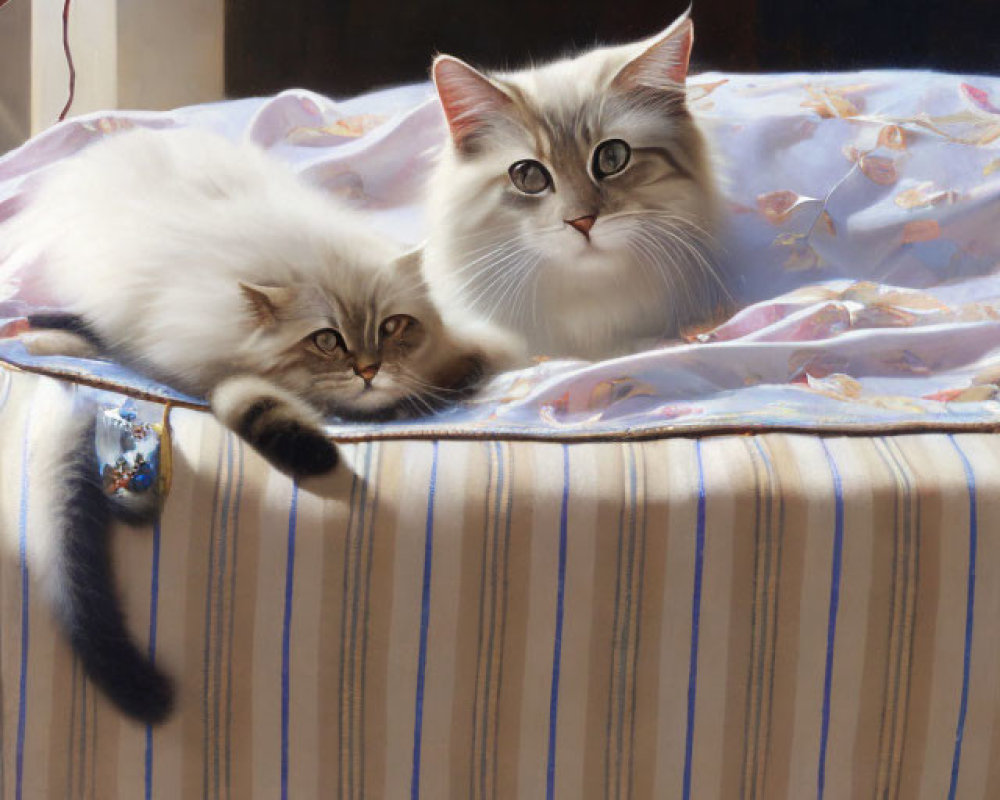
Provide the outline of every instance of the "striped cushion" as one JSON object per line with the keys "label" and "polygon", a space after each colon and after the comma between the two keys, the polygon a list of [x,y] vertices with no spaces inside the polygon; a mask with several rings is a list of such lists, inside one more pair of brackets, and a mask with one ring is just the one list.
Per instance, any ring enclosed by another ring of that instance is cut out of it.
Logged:
{"label": "striped cushion", "polygon": [[0,562],[0,670],[2,689],[0,797],[697,798],[1000,797],[1000,637],[1000,448],[991,434],[828,437],[780,434],[577,444],[453,440],[370,442],[344,446],[355,472],[296,486],[200,411],[172,410],[174,482],[160,525],[146,531],[121,530],[115,537],[116,563],[133,630],[178,681],[179,710],[165,726],[150,731],[122,719],[85,680],[43,606],[17,535],[32,511],[33,486],[24,473],[22,440],[32,398],[51,379],[6,371],[0,374],[0,517],[6,549]]}

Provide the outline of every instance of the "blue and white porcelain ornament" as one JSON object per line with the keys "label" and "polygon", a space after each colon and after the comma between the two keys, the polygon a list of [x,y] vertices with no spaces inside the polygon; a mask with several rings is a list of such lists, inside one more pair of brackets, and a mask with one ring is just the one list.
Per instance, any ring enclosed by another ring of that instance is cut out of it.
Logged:
{"label": "blue and white porcelain ornament", "polygon": [[118,407],[104,407],[99,410],[95,427],[95,447],[102,486],[109,499],[123,511],[144,517],[155,514],[161,505],[167,489],[163,449],[165,430],[161,422],[144,419],[136,403],[131,398]]}

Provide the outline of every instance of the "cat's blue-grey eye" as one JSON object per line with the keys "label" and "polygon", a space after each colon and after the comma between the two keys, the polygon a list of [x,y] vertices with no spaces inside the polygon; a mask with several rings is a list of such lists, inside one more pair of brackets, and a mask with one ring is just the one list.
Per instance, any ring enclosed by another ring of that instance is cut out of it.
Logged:
{"label": "cat's blue-grey eye", "polygon": [[338,348],[347,349],[339,332],[333,329],[324,329],[313,334],[312,341],[319,350],[327,354],[333,354]]}
{"label": "cat's blue-grey eye", "polygon": [[613,139],[601,143],[596,149],[593,157],[592,170],[595,178],[600,179],[619,173],[626,167],[629,162],[631,154],[630,146],[624,141],[619,139]]}
{"label": "cat's blue-grey eye", "polygon": [[523,160],[515,163],[509,168],[508,173],[512,184],[521,192],[527,194],[539,194],[551,186],[552,182],[550,174],[542,164],[534,160]]}
{"label": "cat's blue-grey eye", "polygon": [[419,324],[417,320],[411,316],[403,314],[397,314],[389,317],[382,322],[380,326],[380,335],[385,338],[400,337],[407,331],[412,329]]}

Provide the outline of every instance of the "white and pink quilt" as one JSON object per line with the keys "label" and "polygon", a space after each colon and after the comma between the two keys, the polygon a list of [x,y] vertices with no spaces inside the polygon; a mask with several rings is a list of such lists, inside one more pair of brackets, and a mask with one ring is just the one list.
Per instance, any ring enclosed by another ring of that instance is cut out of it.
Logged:
{"label": "white and pink quilt", "polygon": [[[686,341],[611,361],[594,363],[542,360],[530,369],[499,376],[475,402],[426,419],[368,426],[331,421],[330,433],[339,436],[471,435],[569,438],[778,428],[808,430],[993,429],[1000,421],[1000,78],[903,71],[754,75],[703,74],[689,79],[690,103],[717,152],[729,219],[722,265],[742,311],[715,330],[692,331]],[[46,167],[98,138],[128,127],[198,126],[257,142],[304,175],[369,212],[374,225],[403,242],[418,242],[425,234],[420,190],[446,129],[429,84],[385,90],[342,102],[297,89],[269,98],[231,101],[164,112],[109,112],[68,119],[0,159],[0,221],[17,214],[22,194]],[[198,402],[111,363],[30,356],[11,335],[23,327],[23,314],[50,305],[30,263],[0,263],[0,337],[0,359],[15,365],[181,402]]]}

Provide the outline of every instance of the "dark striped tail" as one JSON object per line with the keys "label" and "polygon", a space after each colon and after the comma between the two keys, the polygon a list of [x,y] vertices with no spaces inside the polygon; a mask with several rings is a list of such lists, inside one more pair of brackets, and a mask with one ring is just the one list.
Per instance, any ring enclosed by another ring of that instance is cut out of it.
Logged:
{"label": "dark striped tail", "polygon": [[99,350],[103,349],[103,344],[84,319],[79,315],[67,313],[40,313],[36,314],[29,314],[27,318],[29,325],[34,329],[62,330],[75,334],[86,340]]}
{"label": "dark striped tail", "polygon": [[86,426],[77,445],[76,461],[67,474],[63,488],[66,500],[54,588],[57,615],[88,676],[127,715],[147,723],[159,723],[170,713],[173,696],[171,682],[138,647],[130,636],[116,591],[112,569],[109,530],[113,515],[110,503],[99,484],[96,459],[93,450],[94,426]]}

